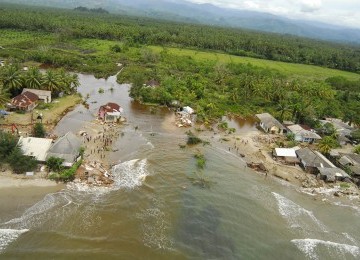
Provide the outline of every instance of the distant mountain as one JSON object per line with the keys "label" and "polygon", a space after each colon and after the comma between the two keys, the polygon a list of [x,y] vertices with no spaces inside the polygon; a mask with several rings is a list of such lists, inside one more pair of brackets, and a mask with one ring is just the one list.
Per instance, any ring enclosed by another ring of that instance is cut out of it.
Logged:
{"label": "distant mountain", "polygon": [[317,39],[339,42],[344,42],[360,44],[360,30],[340,26],[336,26],[313,21],[292,20],[287,18],[266,13],[244,10],[223,8],[209,4],[197,4],[181,0],[81,0],[0,0],[0,2],[18,3],[30,5],[47,6],[66,8],[72,9],[79,6],[91,8],[103,8],[112,13],[126,13],[130,15],[136,15],[170,20],[205,24],[230,27],[244,28],[261,31],[284,34],[288,34]]}

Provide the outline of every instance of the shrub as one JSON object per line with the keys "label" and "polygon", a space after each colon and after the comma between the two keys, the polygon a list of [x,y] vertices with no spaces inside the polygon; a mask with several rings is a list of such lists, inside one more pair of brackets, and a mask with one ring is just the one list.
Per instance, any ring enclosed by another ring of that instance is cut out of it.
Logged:
{"label": "shrub", "polygon": [[188,131],[187,134],[188,138],[187,143],[189,145],[193,145],[201,143],[202,141],[199,137],[195,136],[191,131]]}
{"label": "shrub", "polygon": [[34,137],[42,138],[45,137],[46,133],[45,129],[42,123],[36,123],[34,126],[33,133]]}
{"label": "shrub", "polygon": [[18,141],[18,138],[6,132],[0,131],[0,163],[6,161],[8,157],[16,146]]}
{"label": "shrub", "polygon": [[64,161],[64,159],[55,157],[49,157],[51,158],[47,159],[46,164],[48,168],[50,171],[59,172],[63,169],[62,164]]}
{"label": "shrub", "polygon": [[203,169],[204,168],[206,163],[206,159],[205,159],[204,155],[199,152],[200,153],[195,154],[194,157],[196,158],[197,162],[197,166],[199,169]]}

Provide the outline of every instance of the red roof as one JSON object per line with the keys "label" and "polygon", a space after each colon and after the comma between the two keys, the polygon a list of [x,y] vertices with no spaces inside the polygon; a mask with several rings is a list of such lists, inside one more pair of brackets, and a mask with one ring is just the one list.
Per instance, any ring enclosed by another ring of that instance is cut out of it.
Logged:
{"label": "red roof", "polygon": [[118,104],[114,103],[108,103],[105,105],[100,107],[101,110],[101,108],[103,109],[107,112],[120,112],[120,106]]}
{"label": "red roof", "polygon": [[14,105],[18,107],[27,107],[38,100],[39,98],[37,95],[28,91],[25,92],[13,98],[11,102]]}

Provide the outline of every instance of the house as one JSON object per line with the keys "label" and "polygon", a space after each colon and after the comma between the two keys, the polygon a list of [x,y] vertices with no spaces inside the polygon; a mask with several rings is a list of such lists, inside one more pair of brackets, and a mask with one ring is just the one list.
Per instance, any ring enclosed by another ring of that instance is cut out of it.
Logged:
{"label": "house", "polygon": [[68,133],[61,137],[57,139],[53,145],[50,148],[47,153],[47,159],[51,157],[61,158],[64,159],[63,166],[70,167],[72,166],[79,156],[81,146],[81,142],[72,132],[68,132]]}
{"label": "house", "polygon": [[343,180],[347,179],[351,179],[351,178],[345,171],[341,169],[336,167],[334,168],[320,168],[322,167],[318,168],[320,176],[320,179],[324,180],[328,182],[334,182],[337,180],[343,181]]}
{"label": "house", "polygon": [[360,165],[360,155],[353,153],[341,153],[340,156],[341,156],[339,160],[338,161],[340,165],[345,167],[348,166],[353,166]]}
{"label": "house", "polygon": [[12,108],[26,111],[30,111],[34,109],[37,105],[37,102],[39,98],[36,94],[35,94],[31,92],[27,91],[13,98],[9,107]]}
{"label": "house", "polygon": [[98,118],[104,121],[105,122],[115,122],[119,121],[123,112],[123,110],[118,104],[114,103],[107,103],[107,104],[100,107],[98,113]]}
{"label": "house", "polygon": [[45,103],[51,103],[51,91],[35,89],[32,89],[24,88],[22,92],[22,93],[29,92],[30,92],[37,95],[40,101],[44,102]]}
{"label": "house", "polygon": [[316,173],[318,172],[318,168],[336,168],[336,166],[331,163],[327,158],[320,153],[316,151],[312,151],[312,150],[308,148],[306,148],[302,149],[296,150],[297,157],[299,158],[301,166],[308,172],[311,173]]}
{"label": "house", "polygon": [[272,155],[276,157],[276,160],[281,161],[286,164],[293,165],[295,165],[299,163],[300,162],[296,154],[296,149],[292,148],[275,148]]}
{"label": "house", "polygon": [[287,130],[286,129],[282,124],[271,115],[268,113],[263,113],[261,114],[256,114],[256,116],[260,121],[259,125],[265,132],[275,134],[285,134]]}
{"label": "house", "polygon": [[21,148],[22,152],[23,151],[24,155],[33,157],[39,162],[44,162],[46,161],[47,153],[52,144],[52,139],[41,138],[29,137],[20,137],[18,144]]}
{"label": "house", "polygon": [[324,125],[328,123],[332,125],[336,131],[337,135],[337,141],[338,141],[340,145],[346,145],[346,144],[351,142],[348,138],[354,130],[355,129],[344,122],[340,119],[332,118],[326,118],[326,120],[320,120],[320,122],[323,126]]}
{"label": "house", "polygon": [[295,125],[291,125],[287,126],[290,132],[294,134],[294,137],[295,141],[302,142],[306,142],[311,143],[316,142],[316,141],[321,139],[321,137],[313,130],[305,126],[296,124]]}

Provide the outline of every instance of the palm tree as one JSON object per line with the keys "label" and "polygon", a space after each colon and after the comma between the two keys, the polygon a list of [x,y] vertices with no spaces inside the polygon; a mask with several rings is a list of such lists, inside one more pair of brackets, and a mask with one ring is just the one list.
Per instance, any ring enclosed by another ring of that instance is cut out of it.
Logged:
{"label": "palm tree", "polygon": [[23,79],[19,67],[15,65],[10,65],[8,66],[7,66],[1,71],[0,78],[4,89],[8,90],[13,95],[19,94],[20,91],[23,85]]}
{"label": "palm tree", "polygon": [[3,86],[0,85],[0,107],[4,106],[9,100],[9,95],[5,90],[3,87]]}
{"label": "palm tree", "polygon": [[42,85],[44,89],[48,90],[53,92],[59,90],[60,86],[61,83],[59,79],[59,75],[57,74],[52,70],[47,70],[43,76]]}
{"label": "palm tree", "polygon": [[32,67],[26,72],[25,77],[25,83],[26,87],[33,89],[40,89],[42,84],[42,78],[43,76],[38,68],[34,67]]}
{"label": "palm tree", "polygon": [[77,89],[80,85],[79,79],[77,74],[74,73],[74,74],[69,75],[68,78],[68,83],[71,85],[69,86],[72,92],[76,92]]}
{"label": "palm tree", "polygon": [[330,153],[331,149],[338,147],[339,145],[337,141],[337,140],[330,136],[326,136],[319,142],[318,147],[318,148],[321,153],[328,154]]}

